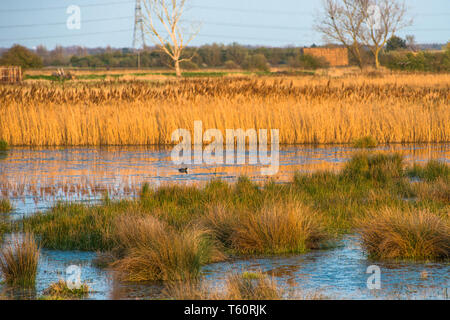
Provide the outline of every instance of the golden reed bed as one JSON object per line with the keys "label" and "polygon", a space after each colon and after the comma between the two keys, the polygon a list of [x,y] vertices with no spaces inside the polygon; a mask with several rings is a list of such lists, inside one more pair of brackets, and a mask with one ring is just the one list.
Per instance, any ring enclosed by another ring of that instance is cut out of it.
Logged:
{"label": "golden reed bed", "polygon": [[171,133],[178,128],[193,129],[194,120],[203,120],[203,129],[216,128],[225,133],[225,129],[279,129],[281,144],[308,143],[350,143],[363,136],[371,135],[381,143],[418,142],[450,142],[450,75],[418,75],[390,74],[366,76],[362,75],[333,79],[325,77],[284,78],[278,77],[259,78],[245,77],[159,81],[127,81],[53,84],[41,82],[29,83],[19,86],[0,86],[0,138],[12,145],[42,146],[57,145],[77,146],[82,145],[124,145],[171,144]]}

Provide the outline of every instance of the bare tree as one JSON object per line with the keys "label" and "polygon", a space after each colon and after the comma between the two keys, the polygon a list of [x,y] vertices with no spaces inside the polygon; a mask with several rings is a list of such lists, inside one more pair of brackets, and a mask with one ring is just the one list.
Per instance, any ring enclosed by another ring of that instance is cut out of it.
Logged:
{"label": "bare tree", "polygon": [[145,11],[143,19],[145,28],[145,32],[149,35],[154,44],[169,56],[173,62],[177,77],[181,76],[180,62],[192,59],[192,57],[188,58],[182,57],[183,51],[186,47],[194,38],[198,33],[199,29],[193,24],[186,30],[183,28],[181,18],[184,12],[187,0],[143,0]]}
{"label": "bare tree", "polygon": [[366,13],[364,10],[367,6],[368,0],[323,0],[323,7],[324,11],[316,27],[317,30],[322,33],[326,41],[331,42],[338,42],[345,46],[356,60],[361,70],[364,66],[364,63],[362,55],[362,47],[360,42],[360,38],[366,18]]}
{"label": "bare tree", "polygon": [[417,47],[415,37],[414,35],[406,35],[406,45],[408,49],[412,51],[416,51],[417,49]]}
{"label": "bare tree", "polygon": [[407,8],[405,2],[402,0],[370,0],[365,3],[360,3],[366,7],[361,8],[362,12],[365,12],[366,16],[364,22],[360,35],[361,42],[371,50],[374,56],[376,69],[380,67],[379,54],[386,44],[389,38],[394,35],[399,30],[411,24],[412,21],[406,21],[406,14]]}

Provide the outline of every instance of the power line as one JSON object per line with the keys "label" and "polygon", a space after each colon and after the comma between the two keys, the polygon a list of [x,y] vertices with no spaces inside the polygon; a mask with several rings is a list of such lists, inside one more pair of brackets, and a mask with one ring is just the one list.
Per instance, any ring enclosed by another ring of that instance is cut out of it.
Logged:
{"label": "power line", "polygon": [[[19,28],[32,27],[47,26],[66,25],[66,22],[57,22],[53,23],[35,24],[14,25],[10,25],[8,26],[6,25],[0,26],[0,30],[2,28]],[[99,19],[95,19],[81,20],[82,23],[90,23],[95,22],[110,21],[128,19],[134,18],[134,16],[125,16],[121,17],[107,18]]]}
{"label": "power line", "polygon": [[[208,10],[222,11],[245,12],[249,13],[266,14],[277,14],[300,15],[310,15],[313,13],[303,12],[281,11],[274,11],[255,9],[255,10],[235,8],[214,7],[210,6],[191,6],[191,8],[196,8]],[[0,10],[0,13],[26,12],[33,11],[40,11],[55,10],[66,9],[68,6],[58,6],[56,7],[51,7],[41,8],[43,7],[35,8],[30,8],[12,9]],[[91,7],[106,6],[120,4],[128,4],[135,3],[135,1],[131,1],[116,1],[105,3],[79,5],[81,8],[86,7]]]}
{"label": "power line", "polygon": [[[27,37],[18,39],[16,38],[4,39],[0,39],[0,42],[18,41],[37,40],[53,38],[81,37],[86,36],[92,35],[107,34],[125,32],[130,32],[135,29],[121,29],[123,30],[103,31],[88,33],[79,34],[63,35],[57,35],[41,37]],[[218,38],[229,39],[239,39],[243,40],[266,41],[273,41],[287,43],[292,43],[294,40],[281,39],[249,37],[234,36],[211,34],[199,34],[195,36],[198,37]],[[301,40],[296,40],[297,43]],[[307,42],[305,41],[301,41],[302,42]],[[189,33],[186,35],[190,35]]]}
{"label": "power line", "polygon": [[92,35],[105,34],[115,33],[132,31],[134,29],[121,29],[123,30],[105,31],[79,34],[63,35],[55,35],[40,37],[27,37],[18,39],[16,38],[4,39],[0,39],[0,42],[13,41],[37,40],[52,38],[59,38],[76,37]]}
{"label": "power line", "polygon": [[[108,34],[115,33],[130,32],[135,29],[120,29],[122,30],[103,31],[86,33],[80,34],[58,35],[54,35],[38,37],[13,38],[5,39],[0,39],[0,42],[7,42],[24,41],[33,40],[52,39],[57,38],[80,37],[94,35]],[[303,43],[310,42],[313,40],[307,40],[285,39],[281,39],[253,37],[232,36],[226,35],[208,34],[200,33],[195,37],[206,38],[236,39],[241,40],[263,41],[267,41],[292,44],[294,42],[301,42]],[[441,29],[444,30],[449,30],[447,29]]]}
{"label": "power line", "polygon": [[[268,14],[272,15],[276,14],[287,15],[311,15],[314,13],[308,12],[284,11],[271,10],[251,9],[235,8],[225,7],[203,6],[194,5],[190,8],[196,8],[205,10],[222,11],[243,12],[247,13],[260,14]],[[32,8],[10,9],[0,10],[0,13],[6,13],[38,11],[56,10],[65,9],[68,7],[66,6],[59,6],[55,7],[37,8]],[[127,0],[125,1],[115,1],[92,4],[79,5],[81,8],[86,7],[94,7],[115,5],[122,4],[131,4],[136,2],[134,1]],[[450,15],[450,12],[446,12],[442,13],[421,13],[420,16],[446,16]]]}
{"label": "power line", "polygon": [[192,8],[195,8],[207,10],[222,11],[243,12],[247,13],[264,14],[269,14],[274,15],[272,14],[292,15],[312,15],[312,13],[308,12],[304,12],[282,11],[263,10],[259,9],[249,9],[235,8],[223,7],[201,6],[192,6]]}
{"label": "power line", "polygon": [[[45,11],[67,9],[68,6],[59,6],[55,7],[48,7],[44,8],[40,7],[41,8],[30,8],[14,9],[0,10],[0,13],[5,13],[24,12]],[[130,3],[134,3],[134,1],[128,1],[115,1],[104,3],[93,4],[79,5],[80,8],[87,7],[93,7],[106,6],[122,4]]]}
{"label": "power line", "polygon": [[[301,31],[314,30],[311,28],[290,27],[286,26],[264,25],[251,25],[231,23],[218,22],[206,21],[202,21],[200,22],[209,25],[213,25],[233,27],[244,28],[271,29],[294,30]],[[66,25],[66,22],[57,22],[53,23],[34,24],[12,25],[6,25],[0,26],[0,29],[9,28],[21,28],[32,27],[47,26]],[[124,16],[122,17],[106,18],[100,19],[96,19],[82,20],[82,23],[89,23],[107,21],[113,21],[118,20],[131,19],[135,16]],[[199,21],[187,20],[182,20],[185,22],[197,22]]]}
{"label": "power line", "polygon": [[[286,30],[305,31],[309,31],[314,29],[310,28],[292,27],[286,26],[264,25],[253,25],[232,23],[216,22],[206,21],[202,21],[200,22],[209,25],[213,25],[231,27],[242,28],[246,28],[267,29],[277,29]],[[189,22],[193,22],[195,21],[185,20],[183,21]]]}
{"label": "power line", "polygon": [[[270,29],[290,30],[299,31],[313,31],[313,28],[307,28],[286,26],[250,24],[228,23],[224,22],[202,21],[200,22],[209,25],[213,25],[230,27],[243,28]],[[47,26],[66,25],[66,22],[56,22],[52,23],[34,24],[12,25],[6,25],[0,26],[0,29],[11,28],[21,28],[32,27]],[[135,16],[123,16],[119,17],[94,19],[82,20],[82,23],[89,23],[120,20],[133,19]],[[450,30],[450,28],[423,28],[419,29],[404,29],[412,32],[417,31],[445,31]],[[185,22],[197,22],[199,21],[187,20],[182,20]]]}
{"label": "power line", "polygon": [[[314,14],[310,12],[281,11],[272,10],[250,9],[235,8],[223,7],[201,6],[192,6],[192,8],[195,8],[207,10],[214,10],[225,11],[240,12],[260,14],[267,14],[274,15],[272,14],[291,15],[306,15],[310,16]],[[446,13],[421,13],[422,16],[443,16],[450,15],[450,11]]]}

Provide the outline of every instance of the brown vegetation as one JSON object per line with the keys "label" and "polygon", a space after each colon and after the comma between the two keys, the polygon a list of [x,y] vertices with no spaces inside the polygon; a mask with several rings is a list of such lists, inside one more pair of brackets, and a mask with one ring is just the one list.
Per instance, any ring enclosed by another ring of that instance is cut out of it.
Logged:
{"label": "brown vegetation", "polygon": [[360,220],[360,231],[362,236],[363,244],[369,254],[374,258],[389,259],[393,259],[397,258],[404,259],[424,260],[449,259],[450,255],[450,221],[448,216],[448,212],[442,217],[427,210],[413,209],[402,210],[398,209],[386,208],[380,211],[368,213],[368,216]]}
{"label": "brown vegetation", "polygon": [[184,280],[198,277],[202,265],[212,262],[221,260],[225,257],[214,245],[208,237],[208,232],[197,228],[190,228],[182,232],[178,232],[172,227],[150,216],[141,218],[128,216],[119,217],[114,221],[112,235],[118,247],[124,250],[123,258],[111,264],[114,268],[121,271],[127,281],[170,280]]}
{"label": "brown vegetation", "polygon": [[209,287],[205,284],[198,281],[176,282],[168,283],[163,293],[168,299],[183,300],[213,300],[217,299],[234,300],[282,300],[284,292],[278,286],[274,279],[261,272],[249,273],[251,272],[244,272],[242,273],[232,273],[226,280],[225,288],[222,289]]}
{"label": "brown vegetation", "polygon": [[204,129],[216,128],[225,133],[225,128],[255,128],[280,129],[280,143],[348,143],[365,136],[371,136],[380,143],[397,142],[441,142],[450,140],[450,115],[447,111],[449,96],[448,84],[450,80],[448,75],[420,76],[410,75],[406,76],[387,76],[380,79],[361,76],[331,82],[328,78],[309,78],[286,81],[277,78],[257,79],[244,77],[240,78],[198,79],[147,83],[142,81],[81,83],[58,85],[30,84],[22,86],[4,86],[0,88],[0,116],[3,124],[0,129],[0,138],[12,145],[125,145],[171,144],[171,133],[178,128],[193,130],[194,120],[202,120]]}
{"label": "brown vegetation", "polygon": [[34,236],[30,234],[26,234],[21,238],[15,238],[11,244],[5,246],[0,253],[0,270],[5,280],[9,285],[16,286],[33,286],[35,282],[40,251],[34,239]]}

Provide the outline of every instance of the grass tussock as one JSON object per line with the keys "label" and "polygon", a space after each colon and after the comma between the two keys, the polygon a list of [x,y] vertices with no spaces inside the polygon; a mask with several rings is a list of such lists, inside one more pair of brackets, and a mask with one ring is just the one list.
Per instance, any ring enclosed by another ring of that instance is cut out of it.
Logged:
{"label": "grass tussock", "polygon": [[369,149],[372,148],[376,148],[378,145],[378,143],[376,139],[371,136],[365,136],[365,137],[358,139],[356,139],[353,143],[353,147],[356,148],[361,148],[361,149],[365,148]]}
{"label": "grass tussock", "polygon": [[14,209],[9,199],[0,199],[0,213],[8,213],[12,211]]}
{"label": "grass tussock", "polygon": [[354,156],[346,165],[344,169],[344,175],[353,180],[368,179],[383,183],[391,181],[396,178],[400,178],[404,175],[403,166],[404,165],[402,156],[398,154],[384,154],[378,153],[374,154],[366,153],[359,153]]}
{"label": "grass tussock", "polygon": [[230,275],[227,281],[227,292],[226,296],[227,300],[282,300],[282,291],[279,289],[275,280],[260,272],[256,273],[252,273],[250,277],[248,273]]}
{"label": "grass tussock", "polygon": [[409,176],[421,179],[428,182],[435,181],[438,179],[446,180],[450,184],[450,166],[443,162],[433,160],[428,162],[422,166],[416,164],[407,172]]}
{"label": "grass tussock", "polygon": [[8,144],[5,140],[1,139],[0,140],[0,152],[8,151],[9,150],[9,146]]}
{"label": "grass tussock", "polygon": [[163,298],[171,300],[219,300],[220,298],[217,293],[213,292],[199,280],[188,280],[184,281],[173,281],[166,283],[166,284],[162,293]]}
{"label": "grass tussock", "polygon": [[138,218],[120,217],[115,220],[113,235],[117,245],[124,249],[124,257],[112,264],[115,269],[121,271],[127,281],[172,280],[180,280],[197,278],[202,265],[224,259],[224,255],[217,249],[213,241],[209,238],[208,231],[193,227],[184,231],[180,232],[153,217]]}
{"label": "grass tussock", "polygon": [[281,77],[261,78],[245,77],[173,80],[161,82],[133,81],[100,81],[89,83],[70,83],[50,85],[39,83],[27,84],[20,86],[1,86],[0,91],[1,118],[0,139],[6,140],[12,145],[44,146],[53,145],[172,145],[171,135],[177,128],[185,128],[193,132],[193,120],[202,120],[204,128],[218,128],[225,136],[226,128],[263,128],[280,130],[280,144],[307,143],[313,144],[334,143],[352,143],[363,136],[371,136],[380,143],[427,142],[444,142],[450,140],[450,116],[448,112],[448,89],[442,84],[449,83],[449,75],[434,75],[433,81],[423,80],[424,75],[411,75],[386,79],[371,79],[362,75],[354,79],[302,78],[287,80]]}
{"label": "grass tussock", "polygon": [[91,251],[102,250],[110,250],[113,246],[110,236],[112,225],[112,221],[119,215],[133,215],[138,214],[140,209],[138,205],[131,201],[117,201],[119,202],[104,203],[99,206],[86,206],[82,204],[72,203],[57,203],[49,212],[43,213],[38,213],[31,217],[23,220],[23,226],[26,231],[34,230],[34,232],[40,235],[43,246],[50,249]]}
{"label": "grass tussock", "polygon": [[450,182],[446,179],[440,178],[432,182],[420,182],[414,185],[413,189],[418,198],[423,201],[434,202],[440,202],[448,205],[450,202]]}
{"label": "grass tussock", "polygon": [[240,219],[231,237],[233,247],[239,252],[246,254],[265,254],[302,253],[319,248],[320,244],[327,236],[324,230],[320,215],[301,203],[284,203],[276,202],[265,205],[259,212],[247,214]]}
{"label": "grass tussock", "polygon": [[282,300],[284,292],[278,286],[274,279],[261,272],[252,273],[248,272],[242,273],[234,273],[228,276],[224,288],[220,288],[209,287],[204,283],[197,281],[171,282],[167,284],[162,295],[168,299],[179,300]]}
{"label": "grass tussock", "polygon": [[88,284],[82,283],[80,287],[71,289],[64,280],[60,280],[52,284],[46,289],[45,289],[43,293],[45,299],[50,300],[68,300],[88,298],[90,290]]}
{"label": "grass tussock", "polygon": [[1,236],[2,238],[3,234],[9,232],[11,228],[11,223],[9,223],[0,219],[0,242],[1,240]]}
{"label": "grass tussock", "polygon": [[427,210],[419,210],[415,209],[403,210],[386,208],[378,212],[372,212],[360,221],[359,228],[362,238],[364,246],[371,257],[379,259],[402,259],[425,260],[450,259],[450,223],[448,211],[442,215],[432,213]]}
{"label": "grass tussock", "polygon": [[0,270],[7,284],[13,286],[18,286],[27,287],[34,286],[37,272],[37,268],[40,252],[32,234],[25,234],[22,239],[16,238],[11,244],[7,245],[1,250],[0,261]]}
{"label": "grass tussock", "polygon": [[239,220],[239,216],[234,209],[228,207],[222,204],[219,204],[209,207],[202,219],[203,225],[211,231],[215,238],[227,247],[231,247],[232,243],[232,237],[236,229]]}

